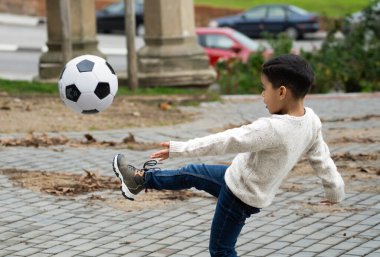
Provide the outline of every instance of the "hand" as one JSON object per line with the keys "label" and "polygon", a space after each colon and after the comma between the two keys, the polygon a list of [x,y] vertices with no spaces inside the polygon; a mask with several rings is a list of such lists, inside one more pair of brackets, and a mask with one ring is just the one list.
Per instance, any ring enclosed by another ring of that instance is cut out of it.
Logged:
{"label": "hand", "polygon": [[153,159],[159,159],[157,160],[162,161],[169,158],[169,149],[170,143],[168,142],[163,142],[159,144],[161,145],[160,146],[167,148],[162,150],[161,150],[152,154],[151,154],[150,158]]}

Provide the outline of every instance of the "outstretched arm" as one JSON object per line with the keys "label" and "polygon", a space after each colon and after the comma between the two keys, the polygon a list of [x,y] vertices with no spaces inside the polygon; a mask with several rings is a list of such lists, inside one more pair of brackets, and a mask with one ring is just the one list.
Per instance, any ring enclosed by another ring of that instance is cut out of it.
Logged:
{"label": "outstretched arm", "polygon": [[321,128],[316,139],[310,150],[308,151],[307,155],[310,163],[319,178],[321,178],[324,187],[325,193],[327,200],[320,203],[327,204],[336,203],[342,201],[344,198],[344,182],[341,176],[337,170],[336,166],[330,156],[330,153],[327,145],[324,141],[322,135]]}

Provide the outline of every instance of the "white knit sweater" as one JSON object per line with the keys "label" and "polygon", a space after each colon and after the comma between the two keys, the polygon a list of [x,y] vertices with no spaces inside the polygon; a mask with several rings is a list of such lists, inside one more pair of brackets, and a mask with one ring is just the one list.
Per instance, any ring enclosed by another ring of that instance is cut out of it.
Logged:
{"label": "white knit sweater", "polygon": [[344,197],[344,182],[330,156],[329,150],[323,139],[320,118],[309,108],[305,108],[305,115],[298,117],[287,115],[273,115],[267,118],[261,118],[248,125],[200,138],[193,139],[186,142],[171,141],[169,149],[170,157],[194,157],[210,155],[218,155],[230,153],[238,153],[225,173],[225,180],[228,187],[239,199],[251,206],[262,208],[270,205],[282,181],[302,156],[306,155],[315,172],[322,180],[325,192],[326,198],[332,202],[341,202]]}

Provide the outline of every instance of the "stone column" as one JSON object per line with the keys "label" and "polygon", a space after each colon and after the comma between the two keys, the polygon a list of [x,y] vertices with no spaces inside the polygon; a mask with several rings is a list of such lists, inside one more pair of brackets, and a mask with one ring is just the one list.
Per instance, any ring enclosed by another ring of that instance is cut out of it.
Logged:
{"label": "stone column", "polygon": [[[71,37],[73,58],[85,54],[91,54],[103,57],[105,56],[97,49],[98,42],[96,38],[96,28],[95,5],[95,0],[73,0],[70,2],[71,12]],[[39,61],[39,79],[43,80],[54,79],[58,78],[61,70],[64,65],[63,60],[62,46],[63,40],[62,33],[61,14],[59,0],[46,0],[47,31],[48,37],[47,47],[48,45],[48,51],[42,54]]]}
{"label": "stone column", "polygon": [[139,86],[208,86],[216,79],[216,72],[209,66],[208,57],[206,56],[202,47],[198,45],[195,32],[194,9],[193,0],[145,0],[144,5],[145,46],[139,50],[138,55],[139,79]]}

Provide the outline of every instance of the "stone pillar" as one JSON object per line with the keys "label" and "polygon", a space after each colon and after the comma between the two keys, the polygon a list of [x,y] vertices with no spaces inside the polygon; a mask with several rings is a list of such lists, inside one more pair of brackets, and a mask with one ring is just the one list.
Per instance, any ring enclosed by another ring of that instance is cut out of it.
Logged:
{"label": "stone pillar", "polygon": [[[70,3],[72,47],[73,58],[85,54],[91,54],[103,57],[105,56],[97,49],[98,42],[96,38],[96,27],[95,4],[95,0],[72,0]],[[46,0],[47,29],[48,39],[47,45],[48,47],[48,51],[42,54],[39,61],[39,79],[43,80],[54,79],[58,78],[61,70],[64,65],[63,60],[62,46],[63,40],[62,33],[61,14],[59,0]]]}
{"label": "stone pillar", "polygon": [[208,57],[206,56],[202,47],[198,45],[195,32],[194,11],[194,7],[193,0],[145,0],[144,8],[145,46],[139,50],[138,55],[139,79],[139,86],[208,86],[216,79],[216,72],[209,66]]}

